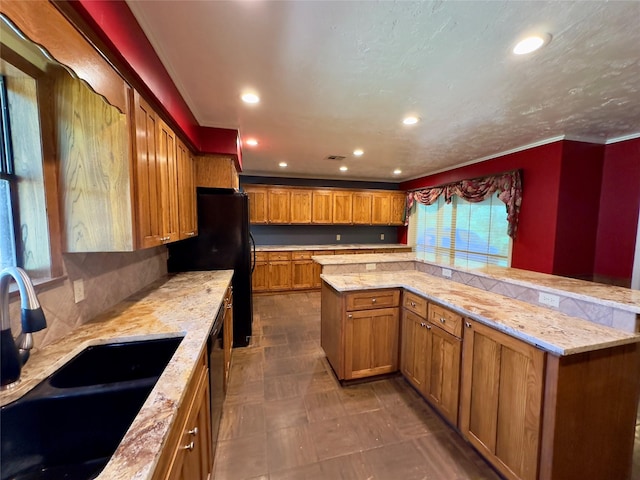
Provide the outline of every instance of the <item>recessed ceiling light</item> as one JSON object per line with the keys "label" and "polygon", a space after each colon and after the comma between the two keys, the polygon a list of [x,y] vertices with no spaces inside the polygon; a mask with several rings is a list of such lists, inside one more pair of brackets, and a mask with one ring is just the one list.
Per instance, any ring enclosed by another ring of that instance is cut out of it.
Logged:
{"label": "recessed ceiling light", "polygon": [[253,104],[258,103],[260,100],[259,96],[253,93],[246,93],[241,96],[242,100],[246,103]]}
{"label": "recessed ceiling light", "polygon": [[412,116],[408,116],[403,119],[403,124],[408,125],[412,125],[418,123],[419,119],[418,117]]}
{"label": "recessed ceiling light", "polygon": [[258,145],[258,141],[255,139],[247,139],[245,143],[250,146],[256,146]]}
{"label": "recessed ceiling light", "polygon": [[542,35],[535,35],[525,38],[517,43],[513,49],[513,53],[517,55],[521,55],[531,53],[537,50],[550,41],[550,34],[544,34]]}
{"label": "recessed ceiling light", "polygon": [[357,149],[353,151],[353,154],[356,156],[362,156],[364,152],[362,149]]}
{"label": "recessed ceiling light", "polygon": [[398,175],[402,173],[403,172],[399,169],[395,169],[393,172],[394,175]]}
{"label": "recessed ceiling light", "polygon": [[340,169],[340,171],[344,172],[348,170],[348,167],[344,166],[342,166],[338,169]]}
{"label": "recessed ceiling light", "polygon": [[288,166],[289,165],[285,162],[280,162],[279,165],[279,167],[284,168]]}

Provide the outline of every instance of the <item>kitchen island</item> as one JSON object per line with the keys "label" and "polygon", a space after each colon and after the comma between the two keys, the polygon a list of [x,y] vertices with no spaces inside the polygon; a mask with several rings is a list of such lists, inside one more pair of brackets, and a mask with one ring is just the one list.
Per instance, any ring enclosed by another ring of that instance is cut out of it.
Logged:
{"label": "kitchen island", "polygon": [[[388,255],[363,255],[355,261],[346,257],[314,258],[324,264],[322,295],[322,346],[338,378],[347,380],[400,370],[410,384],[466,439],[508,479],[591,479],[630,478],[637,402],[640,391],[640,336],[583,319],[491,291],[420,271],[414,255]],[[604,299],[632,313],[639,307],[623,303],[634,295],[612,287],[613,293]],[[600,296],[606,297],[606,287],[597,286]],[[551,288],[552,279],[546,278],[545,288]]]}
{"label": "kitchen island", "polygon": [[79,327],[70,335],[57,342],[35,352],[29,362],[23,367],[21,383],[13,390],[0,393],[0,404],[4,405],[22,396],[88,346],[123,341],[142,340],[174,336],[184,336],[181,343],[122,440],[118,448],[97,479],[156,479],[155,472],[161,457],[169,446],[169,439],[189,398],[189,386],[195,382],[206,347],[207,337],[232,278],[233,271],[185,272],[163,278],[125,300],[87,324]]}

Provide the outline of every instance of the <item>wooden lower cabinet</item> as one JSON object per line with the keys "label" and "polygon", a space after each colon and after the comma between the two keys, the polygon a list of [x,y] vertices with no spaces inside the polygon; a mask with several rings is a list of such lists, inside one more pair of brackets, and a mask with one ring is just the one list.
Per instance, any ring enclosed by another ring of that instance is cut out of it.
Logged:
{"label": "wooden lower cabinet", "polygon": [[[341,381],[368,377],[398,371],[399,319],[399,303],[400,293],[398,289],[390,289],[360,292],[353,294],[341,295],[324,282],[322,287],[321,324],[321,344],[336,375]],[[349,309],[349,304],[376,305],[378,298],[385,299],[380,302],[383,308],[364,307],[358,310]],[[353,301],[352,295],[358,295],[358,302]]]}
{"label": "wooden lower cabinet", "polygon": [[252,291],[255,293],[259,293],[268,291],[268,279],[269,275],[268,254],[265,252],[255,252],[255,262],[252,274]]}
{"label": "wooden lower cabinet", "polygon": [[[322,284],[322,281],[320,276],[322,272],[322,265],[314,262],[314,277],[313,288],[321,288]],[[313,256],[329,255],[333,255],[335,253],[332,251],[323,250],[321,251],[314,251]]]}
{"label": "wooden lower cabinet", "polygon": [[291,283],[291,288],[294,290],[312,289],[314,285],[315,264],[311,258],[311,252],[294,252],[292,255],[291,276],[292,274]]}
{"label": "wooden lower cabinet", "polygon": [[191,383],[187,387],[187,393],[178,413],[178,417],[173,429],[170,433],[166,448],[162,453],[153,476],[153,480],[207,480],[211,474],[213,464],[209,382],[209,376],[204,351]]}
{"label": "wooden lower cabinet", "polygon": [[400,370],[407,380],[419,391],[425,396],[427,392],[426,378],[427,338],[428,330],[424,327],[426,324],[425,320],[413,313],[403,310],[400,364]]}
{"label": "wooden lower cabinet", "polygon": [[269,252],[268,256],[269,260],[268,281],[268,291],[285,291],[291,289],[291,256],[290,252]]}
{"label": "wooden lower cabinet", "polygon": [[460,430],[473,446],[504,475],[510,479],[534,480],[538,478],[538,460],[540,449],[540,438],[544,381],[545,352],[487,326],[471,320],[466,320],[464,347],[464,359],[460,413]]}

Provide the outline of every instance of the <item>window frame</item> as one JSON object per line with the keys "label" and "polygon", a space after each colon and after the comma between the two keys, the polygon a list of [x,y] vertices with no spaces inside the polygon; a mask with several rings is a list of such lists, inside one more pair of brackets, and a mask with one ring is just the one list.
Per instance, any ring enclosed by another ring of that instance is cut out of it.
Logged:
{"label": "window frame", "polygon": [[[53,80],[44,72],[7,46],[3,44],[1,60],[10,64],[17,69],[34,80],[36,85],[36,99],[40,129],[40,138],[42,154],[42,177],[46,210],[49,256],[48,275],[41,275],[32,279],[34,284],[39,285],[45,284],[51,281],[57,281],[65,277],[62,255],[60,221],[61,221],[58,200],[57,169],[57,159],[55,139],[54,96]],[[17,226],[19,226],[19,209],[12,208],[14,219],[14,234],[16,238],[16,248],[17,264],[21,265],[22,250],[17,250],[23,248],[20,241]],[[12,195],[17,195],[17,188],[12,189]]]}

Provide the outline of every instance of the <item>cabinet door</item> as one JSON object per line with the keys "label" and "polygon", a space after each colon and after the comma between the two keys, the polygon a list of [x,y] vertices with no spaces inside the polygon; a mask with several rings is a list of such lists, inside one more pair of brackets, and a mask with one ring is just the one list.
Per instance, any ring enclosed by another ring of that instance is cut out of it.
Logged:
{"label": "cabinet door", "polygon": [[406,310],[403,311],[402,333],[400,363],[401,372],[413,386],[426,396],[427,393],[426,377],[427,365],[427,336],[426,321],[415,314]]}
{"label": "cabinet door", "polygon": [[311,289],[314,285],[314,262],[310,260],[294,260],[292,263],[292,289],[296,290],[305,289]]}
{"label": "cabinet door", "polygon": [[197,235],[196,189],[195,188],[195,165],[193,157],[182,141],[177,140],[177,151],[179,195],[178,201],[179,211],[180,239],[188,238]]}
{"label": "cabinet door", "polygon": [[[314,262],[314,279],[313,288],[320,288],[322,284],[322,280],[321,280],[320,276],[322,272],[322,265]],[[335,253],[332,251],[314,251],[313,254],[314,256],[323,255],[332,255]]]}
{"label": "cabinet door", "polygon": [[161,170],[157,153],[157,143],[156,139],[158,127],[156,115],[152,108],[140,96],[138,92],[134,92],[136,174],[138,239],[140,247],[145,248],[160,245],[163,234],[161,207],[160,172]]}
{"label": "cabinet door", "polygon": [[397,307],[384,309],[348,312],[345,324],[345,357],[344,379],[353,379],[394,372],[398,367],[398,351],[399,311]]}
{"label": "cabinet door", "polygon": [[274,224],[286,224],[290,223],[290,189],[270,188],[267,193],[268,205],[268,215],[269,223]]}
{"label": "cabinet door", "polygon": [[268,223],[268,212],[267,191],[267,187],[251,186],[248,185],[243,187],[249,198],[249,208],[250,224],[264,224]]}
{"label": "cabinet door", "polygon": [[252,291],[256,293],[268,291],[269,287],[269,267],[268,263],[265,259],[264,261],[256,261],[254,270],[252,276]]}
{"label": "cabinet door", "polygon": [[353,192],[353,224],[359,224],[370,225],[372,221],[372,203],[373,195],[368,192]]}
{"label": "cabinet door", "polygon": [[391,195],[388,193],[382,193],[374,192],[372,200],[372,224],[377,225],[386,225],[390,223],[391,207]]}
{"label": "cabinet door", "polygon": [[403,192],[399,193],[392,193],[390,199],[391,203],[390,210],[390,225],[403,225],[404,223],[405,208],[406,202],[406,194]]}
{"label": "cabinet door", "polygon": [[285,261],[269,261],[268,289],[271,291],[276,291],[291,290],[291,261]]}
{"label": "cabinet door", "polygon": [[529,480],[537,478],[540,435],[542,395],[545,353],[532,346],[477,322],[465,319],[464,346],[462,377],[462,393],[460,409],[460,430],[481,453],[488,460],[508,478]]}
{"label": "cabinet door", "polygon": [[333,192],[328,190],[313,190],[312,197],[312,223],[317,224],[332,224],[333,196]]}
{"label": "cabinet door", "polygon": [[300,224],[311,224],[312,210],[311,206],[312,202],[312,194],[310,190],[301,190],[295,189],[291,191],[291,197],[290,201],[291,205],[291,217],[290,219],[291,223]]}
{"label": "cabinet door", "polygon": [[351,224],[353,221],[353,192],[347,191],[335,191],[333,194],[333,200],[332,215],[334,224]]}
{"label": "cabinet door", "polygon": [[213,155],[209,154],[196,157],[195,161],[196,167],[196,185],[201,187],[220,188],[238,188],[238,174],[235,161],[233,157],[228,155]]}
{"label": "cabinet door", "polygon": [[176,149],[176,138],[174,132],[160,119],[158,119],[158,138],[157,136],[158,147],[157,152],[160,169],[160,183],[161,203],[163,238],[162,236],[163,243],[173,242],[179,240],[178,209],[178,183]]}
{"label": "cabinet door", "polygon": [[459,400],[459,388],[461,353],[461,340],[436,326],[426,323],[423,329],[428,332],[426,348],[426,390],[427,396],[430,401],[452,424],[457,425]]}

